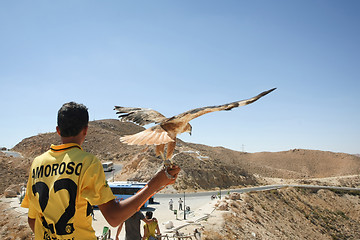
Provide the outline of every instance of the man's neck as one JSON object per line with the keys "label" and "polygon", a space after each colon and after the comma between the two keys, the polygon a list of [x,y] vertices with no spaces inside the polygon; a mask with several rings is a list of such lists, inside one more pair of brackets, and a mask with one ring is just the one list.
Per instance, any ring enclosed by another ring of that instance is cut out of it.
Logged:
{"label": "man's neck", "polygon": [[81,146],[82,144],[81,138],[80,140],[79,138],[75,136],[76,137],[61,137],[61,140],[62,144],[73,143],[75,143]]}
{"label": "man's neck", "polygon": [[81,146],[85,140],[85,138],[87,134],[88,127],[86,125],[80,132],[80,133],[75,136],[65,137],[61,136],[61,131],[60,133],[59,127],[56,128],[58,133],[61,137],[61,140],[62,144],[73,143],[75,143]]}

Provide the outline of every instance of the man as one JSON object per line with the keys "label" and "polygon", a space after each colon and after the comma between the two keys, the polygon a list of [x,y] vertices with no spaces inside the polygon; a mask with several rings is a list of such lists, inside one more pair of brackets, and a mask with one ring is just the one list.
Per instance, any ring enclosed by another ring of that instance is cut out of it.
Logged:
{"label": "man", "polygon": [[156,234],[157,236],[161,235],[161,234],[157,220],[154,218],[153,217],[153,212],[149,211],[147,211],[146,214],[146,218],[148,221],[144,226],[144,235],[142,239],[143,240],[156,240]]}
{"label": "man", "polygon": [[[125,221],[125,230],[126,234],[125,236],[125,240],[139,240],[143,237],[141,237],[140,228],[140,220],[145,221],[143,222],[148,223],[152,221],[147,219],[146,219],[142,212],[141,211],[137,211],[136,213]],[[119,235],[121,231],[123,224],[124,223],[121,223],[118,228],[116,235],[116,240],[119,240]]]}
{"label": "man", "polygon": [[173,201],[174,200],[170,199],[169,204],[169,208],[172,212],[173,210]]}
{"label": "man", "polygon": [[196,240],[201,240],[201,231],[200,233],[198,229],[195,229],[194,232],[194,236]]}
{"label": "man", "polygon": [[183,209],[182,206],[183,201],[180,197],[178,202],[179,204],[179,210],[182,210]]}
{"label": "man", "polygon": [[92,226],[91,205],[97,205],[107,221],[113,227],[117,226],[135,213],[147,199],[166,185],[174,183],[180,169],[177,166],[160,171],[152,178],[146,186],[135,195],[118,203],[115,202],[115,197],[107,184],[101,162],[93,155],[84,151],[81,147],[87,134],[89,117],[87,109],[84,105],[72,102],[64,104],[58,112],[57,125],[56,129],[61,138],[62,145],[52,145],[48,151],[34,159],[30,171],[25,198],[22,203],[23,207],[29,208],[28,219],[29,226],[35,234],[35,240],[42,239],[50,240],[55,239],[96,239],[95,232]]}

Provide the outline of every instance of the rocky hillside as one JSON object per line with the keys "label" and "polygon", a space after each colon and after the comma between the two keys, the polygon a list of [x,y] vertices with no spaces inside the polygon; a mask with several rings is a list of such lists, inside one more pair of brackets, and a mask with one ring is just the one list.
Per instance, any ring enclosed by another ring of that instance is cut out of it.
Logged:
{"label": "rocky hillside", "polygon": [[210,240],[227,239],[231,240],[240,239],[316,239],[320,240],[335,239],[360,239],[360,197],[358,192],[336,192],[329,190],[317,190],[290,188],[284,189],[242,194],[238,201],[236,198],[220,201],[218,206],[224,210],[216,210],[205,224],[205,239]]}
{"label": "rocky hillside", "polygon": [[0,152],[0,178],[1,182],[0,187],[0,196],[3,192],[4,194],[5,189],[12,185],[17,187],[15,188],[17,189],[19,184],[26,184],[26,183],[28,179],[28,170],[30,166],[31,160],[28,158],[24,158],[10,157],[5,155],[4,153]]}
{"label": "rocky hillside", "polygon": [[[119,141],[119,137],[124,135],[131,134],[141,131],[143,128],[131,123],[124,123],[117,120],[102,120],[90,122],[88,135],[83,146],[84,149],[94,154],[104,161],[112,161],[116,163],[120,163],[124,165],[123,172],[116,178],[119,180],[127,180],[148,181],[153,174],[162,166],[162,160],[155,156],[153,147],[131,146],[123,144]],[[253,176],[240,167],[236,166],[229,166],[218,159],[205,162],[198,160],[196,154],[181,154],[174,160],[182,167],[182,171],[179,175],[178,182],[174,185],[175,189],[186,189],[190,190],[199,189],[208,189],[212,188],[217,184],[224,188],[241,185],[254,185],[258,183]],[[55,133],[46,133],[24,139],[12,149],[21,153],[27,157],[32,158],[49,149],[51,143],[60,144],[60,137]],[[184,144],[180,139],[177,148],[180,150]],[[191,150],[191,144],[187,144],[186,150]]]}
{"label": "rocky hillside", "polygon": [[[297,149],[281,152],[246,153],[232,150],[221,147],[211,147],[199,144],[188,143],[178,140],[175,153],[183,152],[175,156],[174,160],[182,169],[177,182],[174,186],[177,190],[191,190],[212,189],[216,187],[227,188],[264,183],[264,177],[291,179],[297,178],[304,179],[329,177],[358,174],[360,167],[360,158],[356,156],[342,153],[338,153],[310,150]],[[120,142],[118,137],[135,133],[145,129],[131,123],[124,123],[114,119],[109,119],[90,122],[88,136],[83,146],[85,150],[97,155],[103,161],[113,161],[124,165],[123,171],[115,178],[119,180],[132,180],[147,181],[157,170],[162,164],[161,158],[155,156],[153,147],[129,146]],[[32,158],[47,150],[52,143],[59,144],[61,138],[55,133],[46,133],[24,139],[12,149],[21,153],[28,158]]]}

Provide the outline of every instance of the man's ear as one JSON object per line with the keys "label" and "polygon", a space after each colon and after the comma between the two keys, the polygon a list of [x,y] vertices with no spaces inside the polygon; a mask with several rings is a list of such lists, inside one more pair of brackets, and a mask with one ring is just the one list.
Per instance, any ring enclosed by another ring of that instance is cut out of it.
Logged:
{"label": "man's ear", "polygon": [[59,136],[61,136],[60,130],[58,126],[56,126],[56,130]]}
{"label": "man's ear", "polygon": [[87,126],[83,128],[83,132],[85,136],[87,135],[88,127],[89,126]]}

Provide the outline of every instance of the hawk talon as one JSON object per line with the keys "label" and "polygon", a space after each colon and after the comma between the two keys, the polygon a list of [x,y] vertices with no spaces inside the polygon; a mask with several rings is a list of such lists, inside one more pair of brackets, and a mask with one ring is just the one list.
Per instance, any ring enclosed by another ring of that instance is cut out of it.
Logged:
{"label": "hawk talon", "polygon": [[164,169],[168,168],[169,166],[170,168],[173,167],[173,165],[174,165],[172,161],[168,160],[164,160]]}
{"label": "hawk talon", "polygon": [[171,160],[165,158],[165,156],[163,152],[161,152],[160,155],[164,163],[163,167],[164,167],[165,170],[167,167],[173,167],[174,164],[173,163]]}
{"label": "hawk talon", "polygon": [[169,167],[165,167],[164,165],[165,173],[168,179],[175,179],[175,177],[168,173],[168,171]]}

